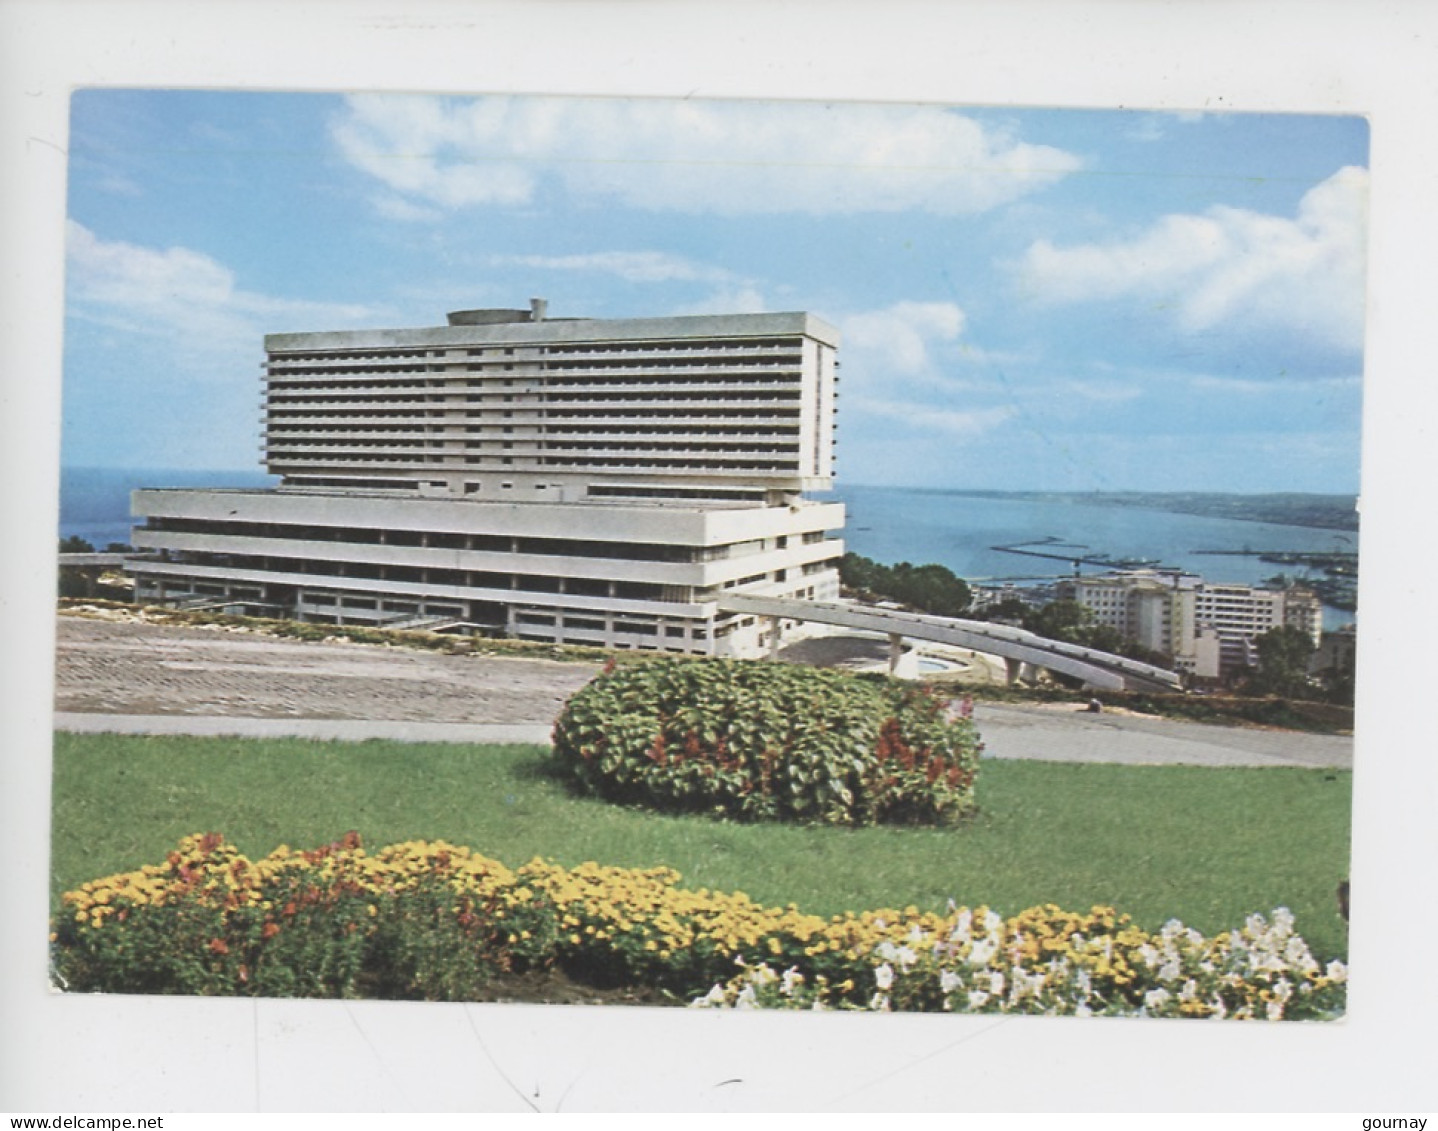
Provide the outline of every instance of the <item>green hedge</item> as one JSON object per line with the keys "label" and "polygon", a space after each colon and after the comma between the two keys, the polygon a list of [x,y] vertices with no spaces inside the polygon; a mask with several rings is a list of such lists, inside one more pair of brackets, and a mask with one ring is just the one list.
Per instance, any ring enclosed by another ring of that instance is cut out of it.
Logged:
{"label": "green hedge", "polygon": [[706,812],[735,819],[852,825],[949,823],[973,812],[980,744],[970,719],[950,716],[947,699],[927,689],[892,680],[761,661],[658,659],[637,666],[611,667],[569,699],[554,731],[554,756],[562,770],[584,790],[610,800],[670,812]]}

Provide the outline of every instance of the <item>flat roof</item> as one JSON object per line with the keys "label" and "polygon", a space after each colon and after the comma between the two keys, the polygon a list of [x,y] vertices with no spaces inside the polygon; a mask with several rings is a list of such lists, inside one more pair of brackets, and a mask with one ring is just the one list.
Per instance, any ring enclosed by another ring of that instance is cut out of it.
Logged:
{"label": "flat roof", "polygon": [[[646,497],[589,497],[579,500],[566,500],[526,498],[479,498],[446,494],[423,494],[417,491],[374,489],[277,486],[268,488],[256,487],[144,487],[136,489],[136,493],[157,494],[190,494],[199,493],[215,495],[357,499],[379,499],[409,503],[418,502],[511,508],[518,506],[585,508],[603,507],[642,510],[667,509],[698,511],[734,510],[739,511],[773,509],[778,505],[740,500],[708,499],[677,499]],[[802,507],[837,505],[839,500],[823,500],[800,497],[794,504]]]}
{"label": "flat roof", "polygon": [[545,344],[574,344],[675,339],[743,338],[804,335],[835,347],[839,345],[839,330],[808,312],[777,313],[704,315],[622,319],[546,319],[533,321],[435,327],[279,333],[265,335],[265,350],[272,353],[375,348],[457,346],[480,343]]}

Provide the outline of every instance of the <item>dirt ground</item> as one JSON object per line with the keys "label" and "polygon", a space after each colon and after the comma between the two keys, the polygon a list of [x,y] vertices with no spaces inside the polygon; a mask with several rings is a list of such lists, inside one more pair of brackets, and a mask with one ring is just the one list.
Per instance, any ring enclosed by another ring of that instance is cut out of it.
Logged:
{"label": "dirt ground", "polygon": [[465,723],[550,724],[568,697],[597,673],[597,665],[544,660],[450,655],[373,645],[285,640],[209,627],[186,628],[62,615],[57,618],[56,711],[132,715],[187,715],[268,718],[353,719]]}

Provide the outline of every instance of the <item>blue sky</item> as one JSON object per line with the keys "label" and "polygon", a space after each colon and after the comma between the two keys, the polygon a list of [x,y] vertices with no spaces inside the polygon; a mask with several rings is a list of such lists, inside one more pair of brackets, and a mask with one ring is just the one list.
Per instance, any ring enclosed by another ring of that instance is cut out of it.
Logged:
{"label": "blue sky", "polygon": [[74,95],[71,125],[63,459],[66,465],[256,470],[263,335],[269,332],[442,324],[447,310],[549,299],[552,315],[612,317],[808,309],[843,332],[838,465],[841,482],[962,488],[1357,492],[1359,467],[1368,132],[1362,118],[682,100],[434,97],[94,90]]}

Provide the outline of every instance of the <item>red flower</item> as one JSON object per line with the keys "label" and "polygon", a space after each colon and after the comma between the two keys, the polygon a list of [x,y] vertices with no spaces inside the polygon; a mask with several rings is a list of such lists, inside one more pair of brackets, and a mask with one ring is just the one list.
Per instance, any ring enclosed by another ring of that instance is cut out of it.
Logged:
{"label": "red flower", "polygon": [[208,949],[213,953],[219,955],[226,955],[230,952],[228,946],[223,939],[215,938],[211,940]]}

